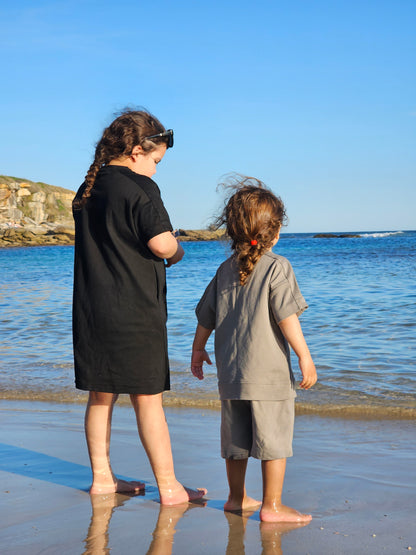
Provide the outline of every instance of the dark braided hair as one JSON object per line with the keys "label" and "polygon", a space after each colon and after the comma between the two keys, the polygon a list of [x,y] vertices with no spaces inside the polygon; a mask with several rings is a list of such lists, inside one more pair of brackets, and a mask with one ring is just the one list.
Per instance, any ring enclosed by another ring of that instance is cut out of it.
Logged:
{"label": "dark braided hair", "polygon": [[96,177],[100,168],[106,165],[110,162],[123,156],[129,156],[137,145],[141,146],[144,152],[150,152],[156,148],[159,144],[167,144],[167,137],[158,137],[148,141],[146,137],[162,133],[166,131],[164,127],[157,118],[145,110],[137,111],[126,109],[104,130],[103,134],[96,147],[94,160],[89,169],[85,177],[85,188],[81,198],[74,198],[73,205],[74,210],[81,209],[91,195],[91,191],[94,185]]}
{"label": "dark braided hair", "polygon": [[228,182],[219,185],[225,188],[231,189],[233,193],[228,199],[222,212],[215,222],[217,228],[225,224],[227,233],[231,239],[239,269],[239,278],[241,286],[245,284],[261,256],[272,247],[274,241],[282,225],[286,224],[286,214],[284,205],[281,199],[275,195],[259,180],[255,178],[233,174],[228,178]]}

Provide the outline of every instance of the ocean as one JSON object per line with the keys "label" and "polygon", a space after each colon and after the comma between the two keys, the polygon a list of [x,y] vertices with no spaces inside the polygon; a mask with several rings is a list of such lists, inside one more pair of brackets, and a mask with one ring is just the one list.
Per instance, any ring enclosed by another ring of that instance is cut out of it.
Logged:
{"label": "ocean", "polygon": [[[382,232],[359,232],[360,238],[315,238],[313,234],[283,234],[274,251],[290,260],[309,308],[301,317],[302,327],[317,368],[319,381],[311,391],[298,391],[297,410],[304,413],[338,416],[390,418],[416,418],[416,367],[415,363],[416,343],[415,303],[416,299],[416,231],[386,231]],[[0,249],[0,304],[0,399],[26,399],[73,403],[85,400],[86,393],[74,389],[72,351],[71,320],[73,253],[72,245]],[[220,263],[231,254],[228,242],[184,242],[185,256],[182,262],[167,270],[168,292],[168,332],[172,390],[165,395],[166,405],[217,407],[216,365],[205,367],[205,380],[200,382],[192,376],[189,365],[193,335],[196,325],[195,306]],[[298,383],[300,378],[296,357],[292,357],[294,370]],[[211,338],[207,348],[213,356],[213,342]]]}

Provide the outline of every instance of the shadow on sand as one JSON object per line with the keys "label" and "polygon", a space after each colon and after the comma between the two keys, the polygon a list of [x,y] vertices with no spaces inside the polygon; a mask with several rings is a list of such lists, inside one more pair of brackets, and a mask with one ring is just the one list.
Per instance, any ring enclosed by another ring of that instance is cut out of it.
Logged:
{"label": "shadow on sand", "polygon": [[[88,492],[91,484],[92,476],[90,467],[71,462],[42,453],[31,450],[2,443],[0,443],[0,470],[6,472],[23,476],[33,479],[41,480],[55,484],[68,487],[79,490]],[[157,491],[157,488],[146,485],[146,489],[150,492]],[[132,478],[121,476],[118,477],[125,480],[132,480]]]}

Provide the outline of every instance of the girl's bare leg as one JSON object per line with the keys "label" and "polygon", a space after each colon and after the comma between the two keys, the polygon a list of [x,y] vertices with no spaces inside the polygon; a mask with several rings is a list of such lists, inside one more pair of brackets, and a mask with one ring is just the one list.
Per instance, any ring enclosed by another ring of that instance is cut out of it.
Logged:
{"label": "girl's bare leg", "polygon": [[93,482],[90,491],[91,494],[103,494],[117,492],[128,492],[133,493],[144,489],[144,484],[140,482],[127,482],[123,480],[118,480],[114,475],[111,468],[110,457],[110,448],[111,426],[113,408],[118,396],[111,393],[97,392],[90,392],[85,417],[85,431],[91,465],[93,476]]}
{"label": "girl's bare leg", "polygon": [[258,507],[262,503],[252,498],[247,496],[245,488],[245,478],[248,459],[226,459],[226,468],[229,487],[229,494],[228,499],[224,506],[224,511],[239,511]]}
{"label": "girl's bare leg", "polygon": [[277,459],[273,460],[262,461],[263,487],[263,501],[260,513],[260,520],[267,522],[307,522],[311,520],[313,516],[300,513],[292,508],[283,505],[281,500],[286,464],[286,459]]}
{"label": "girl's bare leg", "polygon": [[168,428],[162,404],[162,393],[154,395],[130,395],[131,401],[135,410],[139,434],[153,471],[159,491],[161,504],[174,505],[202,498],[207,493],[206,489],[191,490],[183,486],[176,480]]}

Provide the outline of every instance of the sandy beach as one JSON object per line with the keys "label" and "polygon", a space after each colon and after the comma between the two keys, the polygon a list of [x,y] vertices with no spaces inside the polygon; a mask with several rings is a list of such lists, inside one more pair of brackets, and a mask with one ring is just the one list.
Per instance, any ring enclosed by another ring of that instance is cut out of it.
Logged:
{"label": "sandy beach", "polygon": [[[126,554],[220,554],[397,554],[416,549],[416,537],[415,422],[410,420],[364,420],[298,415],[295,426],[294,457],[289,460],[285,484],[284,502],[302,511],[313,513],[313,521],[307,526],[264,525],[260,522],[258,511],[243,516],[224,513],[222,507],[228,494],[223,460],[219,458],[219,411],[168,407],[166,411],[171,433],[177,476],[187,485],[208,487],[206,503],[164,508],[160,506],[153,476],[142,447],[139,443],[132,409],[122,406],[115,408],[112,444],[113,467],[119,476],[146,481],[146,494],[134,497],[118,494],[107,496],[90,496],[87,492],[90,481],[90,470],[83,432],[84,406],[3,400],[0,406],[1,436],[0,450],[1,501],[0,544],[2,553],[13,555],[105,553]],[[248,495],[261,497],[260,462],[250,459],[247,477]]]}

